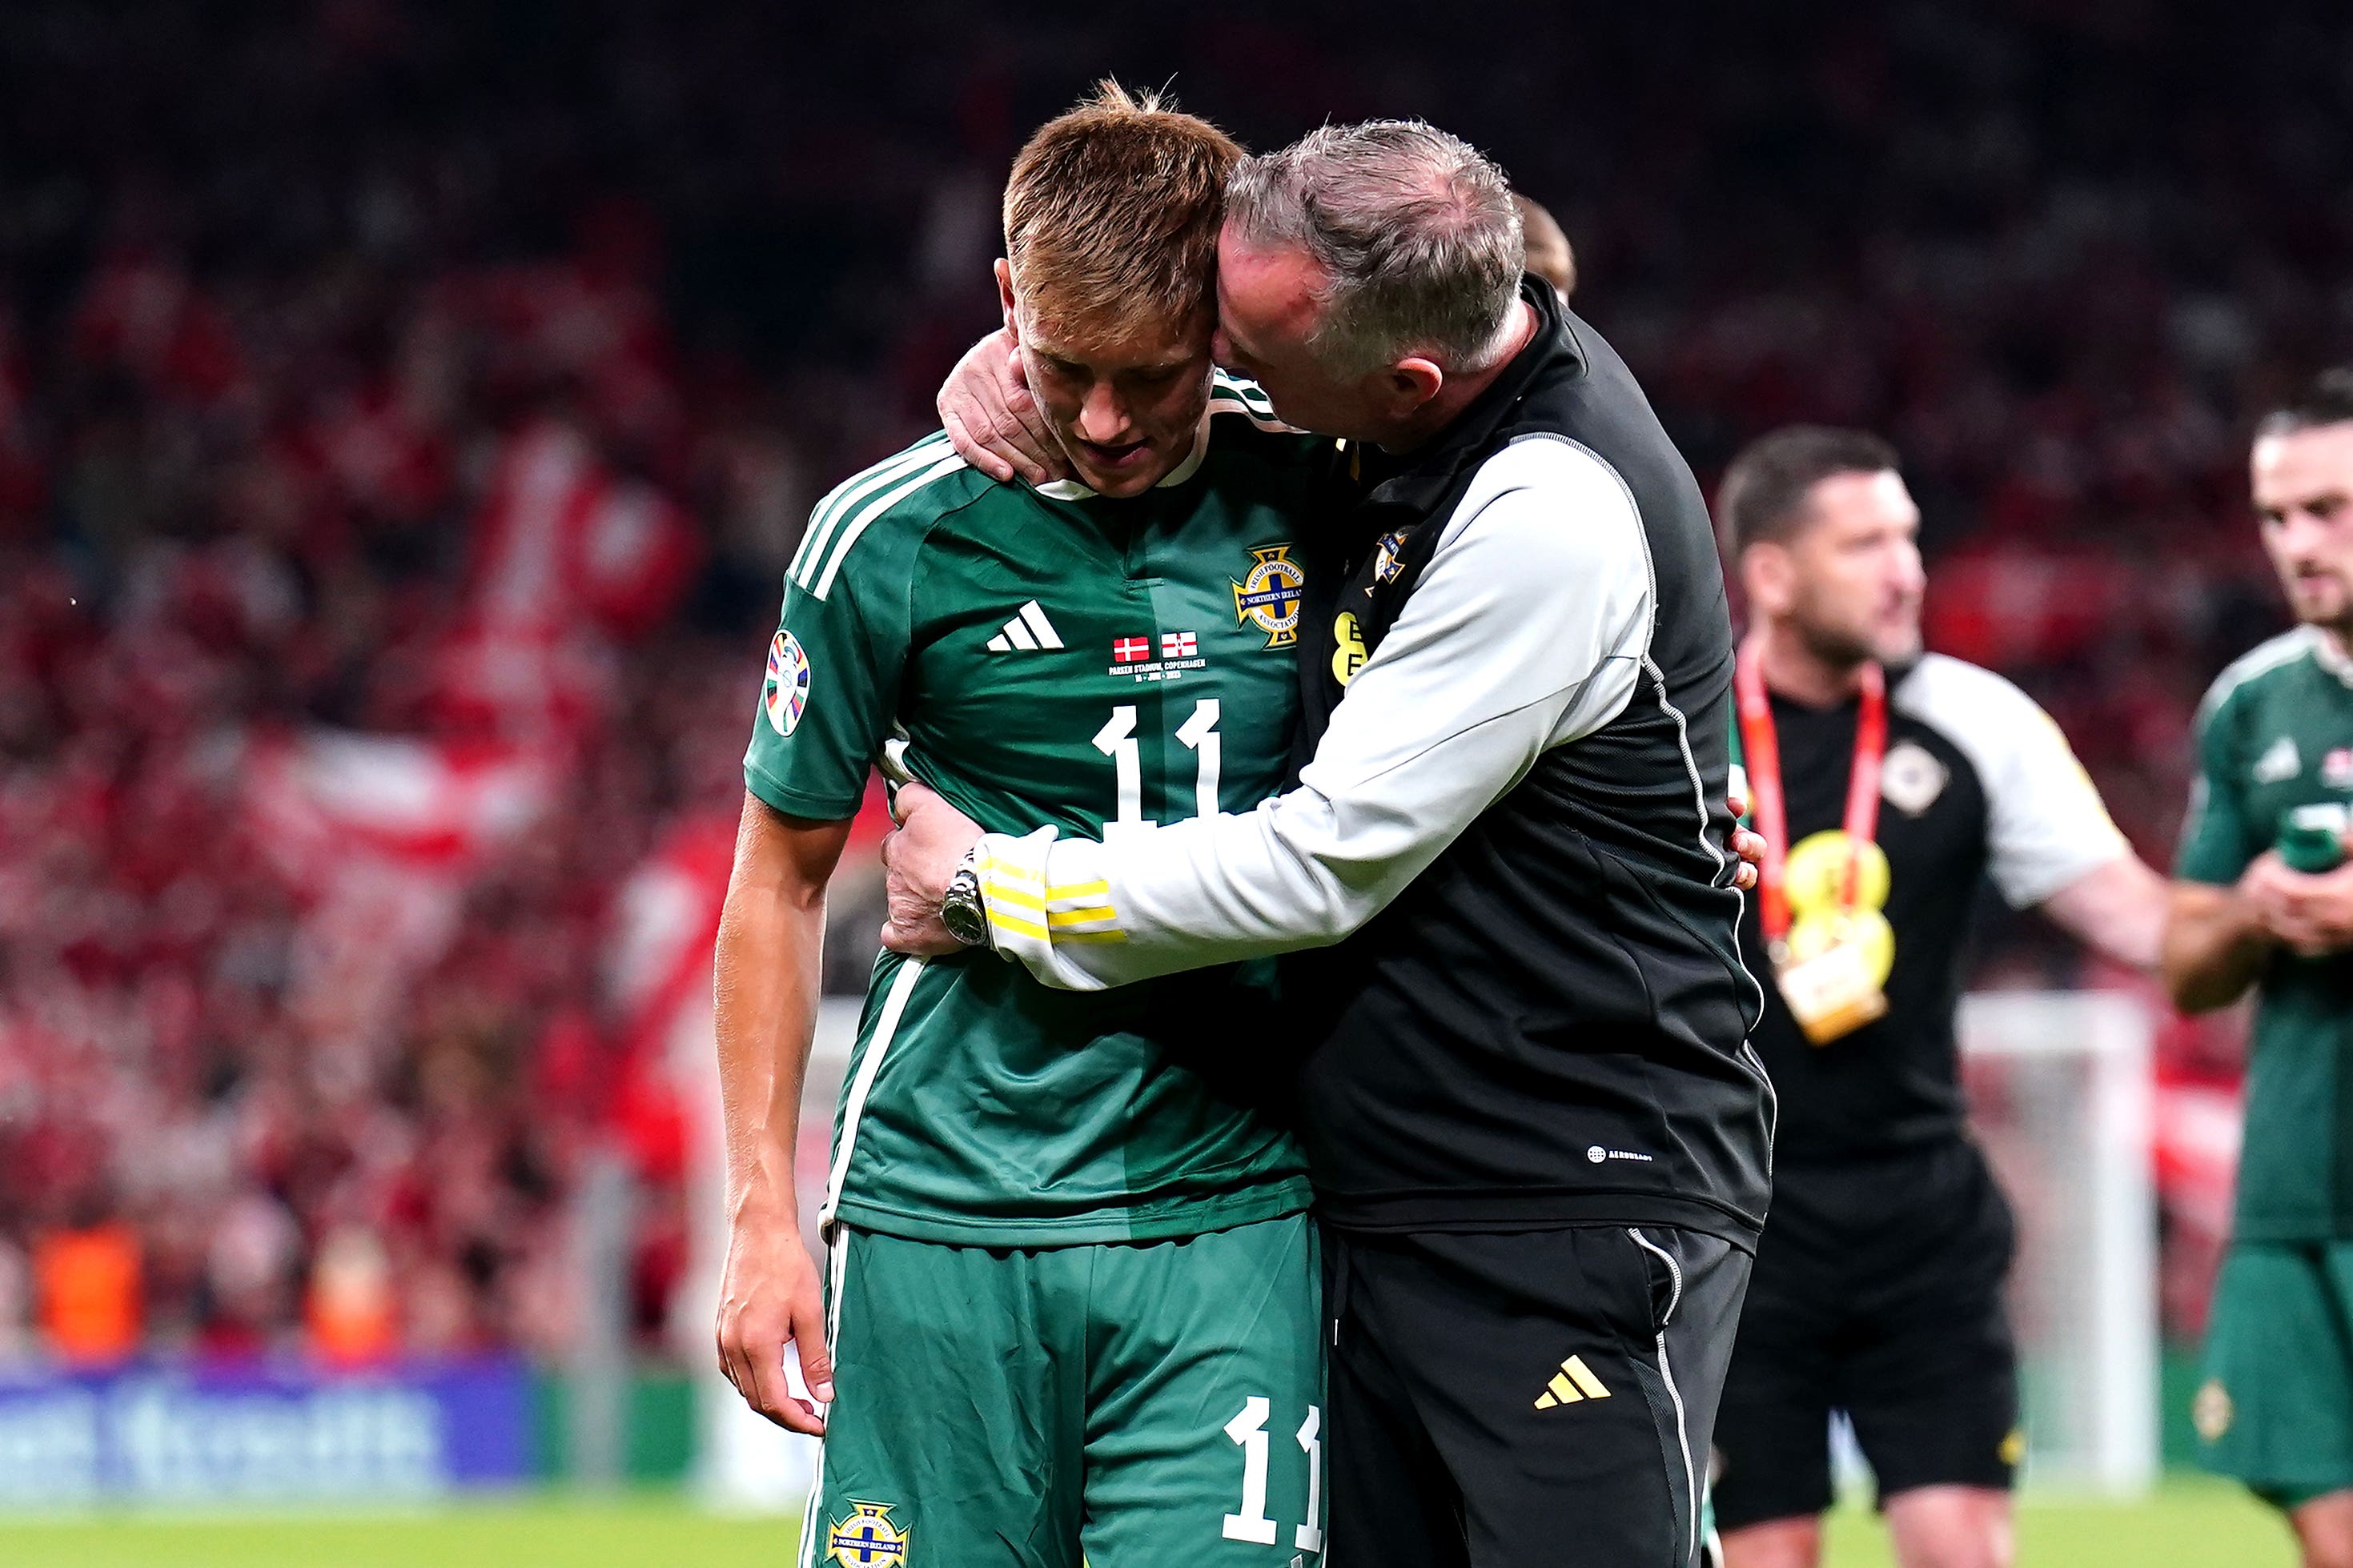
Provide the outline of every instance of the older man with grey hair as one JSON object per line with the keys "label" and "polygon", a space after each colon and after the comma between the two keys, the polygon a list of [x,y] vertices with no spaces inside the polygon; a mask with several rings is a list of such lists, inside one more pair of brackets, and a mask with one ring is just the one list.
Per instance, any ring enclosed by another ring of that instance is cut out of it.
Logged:
{"label": "older man with grey hair", "polygon": [[[1767,1197],[1771,1089],[1746,1038],[1761,1004],[1735,938],[1740,906],[1727,802],[1733,649],[1714,539],[1699,490],[1621,360],[1541,281],[1523,275],[1521,224],[1500,171],[1459,140],[1416,121],[1327,128],[1240,167],[1219,251],[1219,361],[1257,381],[1283,421],[1341,437],[1316,551],[1235,563],[1232,614],[1300,651],[1303,708],[1294,787],[1254,808],[1091,839],[987,836],[918,788],[892,840],[892,946],[928,952],[954,945],[935,912],[1053,986],[1094,990],[1207,964],[1283,954],[1282,1017],[1235,1022],[1263,1048],[1269,1074],[1291,1071],[1326,1233],[1331,1547],[1345,1563],[1671,1565],[1694,1560],[1708,1438]],[[1114,664],[1104,679],[1133,722],[1098,742],[1126,773],[1200,763],[1210,735],[1156,724],[1181,659],[1146,684]],[[944,395],[952,431],[1019,414],[986,343]],[[1136,626],[1166,644],[1191,606],[1162,602],[1148,572],[1136,580]],[[1010,454],[970,443],[974,461],[1010,476]]]}

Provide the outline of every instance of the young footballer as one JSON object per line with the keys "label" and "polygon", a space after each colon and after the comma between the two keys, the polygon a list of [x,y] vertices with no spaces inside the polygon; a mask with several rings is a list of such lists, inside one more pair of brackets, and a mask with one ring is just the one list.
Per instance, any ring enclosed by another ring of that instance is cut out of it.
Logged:
{"label": "young footballer", "polygon": [[[975,472],[936,434],[837,488],[817,509],[791,571],[745,766],[747,798],[719,946],[719,1019],[733,1228],[718,1331],[723,1366],[748,1402],[787,1426],[825,1436],[799,1562],[881,1568],[926,1562],[959,1568],[1292,1564],[1323,1549],[1317,1251],[1301,1152],[1261,1105],[1286,1079],[1263,975],[1229,969],[1094,996],[1052,991],[985,950],[925,960],[884,953],[875,969],[839,1111],[822,1215],[831,1243],[825,1291],[797,1238],[791,1150],[817,999],[823,891],[881,751],[988,827],[1113,837],[1254,805],[1278,789],[1299,700],[1293,654],[1303,575],[1295,521],[1331,444],[1281,427],[1253,388],[1212,376],[1212,265],[1226,181],[1240,149],[1211,125],[1112,89],[1041,129],[1019,154],[1004,197],[1003,313],[1075,478],[1034,488]],[[784,1344],[793,1342],[816,1404],[793,1399],[784,1384]],[[1092,918],[1039,902],[1039,930]]]}

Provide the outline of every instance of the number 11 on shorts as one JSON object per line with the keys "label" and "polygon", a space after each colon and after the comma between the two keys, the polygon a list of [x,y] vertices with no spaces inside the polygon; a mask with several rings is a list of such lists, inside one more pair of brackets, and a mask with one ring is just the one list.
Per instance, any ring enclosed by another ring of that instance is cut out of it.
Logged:
{"label": "number 11 on shorts", "polygon": [[[1259,1544],[1273,1544],[1279,1534],[1278,1523],[1265,1512],[1271,1444],[1265,1428],[1271,1413],[1271,1402],[1267,1396],[1248,1396],[1242,1409],[1222,1428],[1229,1438],[1244,1451],[1240,1512],[1224,1515],[1222,1533],[1226,1539]],[[1294,1531],[1294,1545],[1299,1551],[1321,1552],[1323,1542],[1320,1516],[1321,1465],[1320,1408],[1312,1405],[1294,1436],[1308,1463],[1307,1518]]]}

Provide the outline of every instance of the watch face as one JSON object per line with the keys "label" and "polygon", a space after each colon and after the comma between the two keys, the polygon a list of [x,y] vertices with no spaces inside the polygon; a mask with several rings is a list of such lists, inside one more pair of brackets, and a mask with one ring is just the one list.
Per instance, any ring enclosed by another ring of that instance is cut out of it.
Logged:
{"label": "watch face", "polygon": [[986,915],[979,902],[976,880],[967,873],[961,873],[950,885],[944,898],[941,912],[942,923],[953,937],[968,945],[981,945],[987,934]]}

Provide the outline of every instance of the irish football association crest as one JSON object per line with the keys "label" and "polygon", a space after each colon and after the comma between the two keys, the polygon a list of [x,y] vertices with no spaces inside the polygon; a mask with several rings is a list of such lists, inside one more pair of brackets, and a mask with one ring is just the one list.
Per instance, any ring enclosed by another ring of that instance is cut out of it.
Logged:
{"label": "irish football association crest", "polygon": [[1290,544],[1260,547],[1251,551],[1253,564],[1243,580],[1232,584],[1238,623],[1254,625],[1268,636],[1268,647],[1291,646],[1296,642],[1303,599],[1303,572],[1289,556]]}
{"label": "irish football association crest", "polygon": [[890,1518],[892,1505],[853,1501],[851,1515],[828,1526],[827,1557],[842,1568],[900,1568],[907,1560],[909,1532],[896,1526]]}

